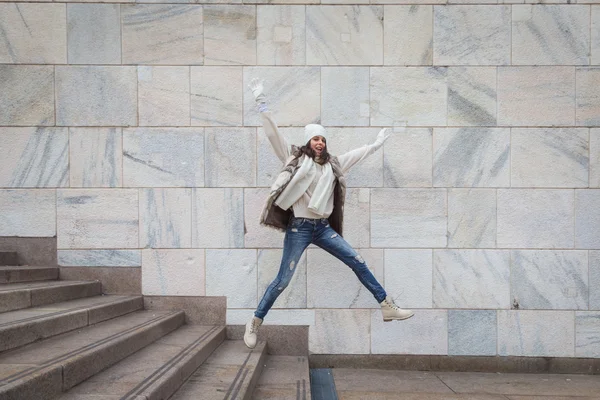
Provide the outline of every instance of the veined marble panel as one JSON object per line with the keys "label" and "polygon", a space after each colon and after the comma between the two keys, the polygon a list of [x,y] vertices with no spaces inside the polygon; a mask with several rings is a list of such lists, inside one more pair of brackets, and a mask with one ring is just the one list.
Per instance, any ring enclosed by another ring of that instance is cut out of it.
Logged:
{"label": "veined marble panel", "polygon": [[600,310],[600,250],[589,251],[589,310]]}
{"label": "veined marble panel", "polygon": [[114,267],[137,267],[141,266],[142,259],[141,250],[58,250],[57,254],[59,266]]}
{"label": "veined marble panel", "polygon": [[190,126],[190,69],[186,66],[164,67],[138,66],[138,86],[139,126]]}
{"label": "veined marble panel", "polygon": [[144,249],[142,252],[142,295],[169,296],[205,296],[205,249]]}
{"label": "veined marble panel", "polygon": [[257,60],[256,6],[248,5],[204,5],[204,60],[205,65],[255,65]]}
{"label": "veined marble panel", "polygon": [[242,126],[243,96],[242,67],[218,67],[210,66],[208,67],[191,67],[191,125],[196,126]]}
{"label": "veined marble panel", "polygon": [[[271,144],[266,136],[262,127],[259,127],[257,137],[257,181],[257,185],[270,187],[275,181],[284,166],[284,162],[279,159],[275,154]],[[304,139],[304,128],[281,128],[280,126],[279,131],[283,135],[290,145],[302,146]]]}
{"label": "veined marble panel", "polygon": [[372,67],[370,80],[371,90],[371,124],[382,126],[421,126],[446,125],[447,115],[447,67]]}
{"label": "veined marble panel", "polygon": [[[352,270],[352,269],[333,256],[321,249],[308,249],[307,254],[307,308],[380,308],[380,306],[368,289],[364,287]],[[356,249],[356,253],[362,257],[377,281],[383,286],[383,272],[384,268],[383,249]]]}
{"label": "veined marble panel", "polygon": [[597,358],[600,357],[600,312],[591,312],[579,311],[575,313],[575,357]]}
{"label": "veined marble panel", "polygon": [[305,65],[306,61],[306,27],[305,20],[306,18],[304,5],[293,6],[289,5],[283,5],[273,6],[257,6],[257,63],[261,65]]}
{"label": "veined marble panel", "polygon": [[203,7],[198,5],[178,4],[152,4],[140,5],[121,5],[122,21],[122,59],[124,64],[159,64],[182,65],[203,65],[204,42],[203,21]]}
{"label": "veined marble panel", "polygon": [[583,310],[588,309],[588,255],[586,251],[531,250],[512,251],[511,260],[511,295],[513,303],[517,303],[520,309],[574,309]]}
{"label": "veined marble panel", "polygon": [[390,132],[391,138],[385,143],[384,150],[383,170],[384,174],[384,187],[432,187],[432,145],[433,129],[429,128],[393,128]]}
{"label": "veined marble panel", "polygon": [[370,347],[370,327],[369,310],[325,309],[317,309],[315,312],[315,325],[310,327],[309,334],[309,352],[312,354],[368,354]]}
{"label": "veined marble panel", "polygon": [[69,133],[69,151],[70,187],[122,187],[122,162],[123,158],[122,145],[122,128],[70,128]]}
{"label": "veined marble panel", "polygon": [[145,248],[191,248],[192,230],[191,222],[192,206],[192,189],[172,188],[160,188],[140,189],[139,196],[140,226],[140,247]]}
{"label": "veined marble panel", "polygon": [[[341,156],[349,152],[375,142],[380,128],[365,128],[327,128],[329,136],[327,145],[328,151],[331,155]],[[364,159],[350,168],[345,173],[346,180],[349,187],[379,187],[383,186],[383,152],[385,145]],[[399,138],[395,137],[393,132],[387,132],[391,134],[388,142],[400,140]]]}
{"label": "veined marble panel", "polygon": [[390,323],[383,322],[380,310],[371,310],[371,354],[415,354],[448,355],[448,319],[446,310],[415,310],[415,316],[400,323]]}
{"label": "veined marble panel", "polygon": [[133,187],[162,187],[169,186],[200,187],[204,186],[204,156],[205,152],[204,137],[204,130],[200,128],[132,128],[123,130],[123,164],[124,186]]}
{"label": "veined marble panel", "polygon": [[243,197],[243,189],[227,188],[197,188],[192,191],[192,247],[207,248],[241,248],[244,244]]}
{"label": "veined marble panel", "polygon": [[254,308],[258,305],[257,300],[257,254],[256,250],[244,249],[232,249],[228,250],[208,249],[206,252],[206,296],[227,296],[227,308]]}
{"label": "veined marble panel", "polygon": [[497,352],[497,318],[495,310],[448,310],[448,354],[455,356],[473,356],[477,355],[484,356],[495,356]]}
{"label": "veined marble panel", "polygon": [[52,237],[56,235],[56,194],[55,190],[8,190],[0,189],[0,236],[39,237]]}
{"label": "veined marble panel", "polygon": [[264,87],[268,107],[272,112],[277,123],[281,126],[291,125],[302,126],[312,123],[320,123],[321,99],[320,89],[321,69],[317,67],[245,67],[244,72],[244,126],[258,126],[263,125],[253,95],[248,86],[253,78],[265,79]]}
{"label": "veined marble panel", "polygon": [[46,126],[55,124],[54,109],[55,104],[54,95],[54,68],[50,66],[31,66],[9,65],[0,65],[0,110],[0,125],[39,125]]}
{"label": "veined marble panel", "polygon": [[68,144],[69,140],[67,128],[22,127],[24,128],[0,128],[0,171],[0,187],[64,187],[69,185]]}
{"label": "veined marble panel", "polygon": [[512,128],[511,133],[511,187],[588,187],[588,170],[589,134],[588,129],[582,128]]}
{"label": "veined marble panel", "polygon": [[589,145],[590,157],[590,171],[589,178],[590,176],[589,185],[591,187],[600,187],[600,128],[594,128],[590,130],[590,141]]}
{"label": "veined marble panel", "polygon": [[576,124],[586,126],[600,126],[600,89],[600,68],[576,68]]}
{"label": "veined marble panel", "polygon": [[403,308],[432,308],[433,304],[432,301],[433,297],[432,288],[433,265],[432,250],[407,250],[385,249],[385,280],[384,278],[386,292],[391,296],[398,305]]}
{"label": "veined marble panel", "polygon": [[[262,324],[263,325],[293,325],[314,326],[315,322],[315,310],[281,309],[271,309]],[[245,325],[253,316],[254,309],[227,309],[226,316],[226,321],[227,325]]]}
{"label": "veined marble panel", "polygon": [[346,194],[344,206],[344,238],[349,244],[355,248],[370,248],[370,189],[366,188],[348,188]]}
{"label": "veined marble panel", "polygon": [[506,309],[510,307],[510,252],[503,250],[434,250],[433,261],[433,305],[437,308],[471,308]]}
{"label": "veined marble panel", "polygon": [[448,246],[462,248],[492,248],[496,247],[496,207],[497,203],[496,198],[496,190],[492,189],[448,189]]}
{"label": "veined marble panel", "polygon": [[512,5],[512,65],[588,65],[590,61],[590,7],[583,5],[533,5]]}
{"label": "veined marble panel", "polygon": [[572,248],[574,243],[574,197],[573,190],[527,189],[498,189],[497,194],[497,246],[501,248]]}
{"label": "veined marble panel", "polygon": [[68,60],[69,64],[121,64],[121,37],[120,4],[67,4],[67,28]]}
{"label": "veined marble panel", "polygon": [[139,247],[138,232],[139,219],[138,214],[138,191],[134,189],[67,189],[57,191],[57,248],[62,249],[126,249]]}
{"label": "veined marble panel", "polygon": [[404,6],[388,5],[384,6],[385,19],[384,30],[384,65],[432,65],[433,55],[433,5],[414,5]]}
{"label": "veined marble panel", "polygon": [[[591,65],[600,65],[600,5],[591,5]],[[596,0],[587,0],[589,2],[597,2],[600,4],[600,1]],[[586,1],[584,0],[580,0],[580,2]]]}
{"label": "veined marble panel", "polygon": [[446,189],[373,189],[371,195],[371,247],[445,247],[447,243],[447,216]]}
{"label": "veined marble panel", "polygon": [[0,63],[15,64],[29,63],[34,64],[63,64],[67,62],[67,37],[66,4],[58,4],[14,3],[0,3]]}
{"label": "veined marble panel", "polygon": [[461,126],[495,126],[497,123],[497,95],[496,91],[497,81],[497,69],[494,67],[453,67],[448,69],[448,125]]}
{"label": "veined marble panel", "polygon": [[575,191],[575,248],[600,249],[600,189],[583,189]]}
{"label": "veined marble panel", "polygon": [[503,356],[555,357],[573,357],[575,353],[575,316],[572,311],[568,311],[498,310],[498,355]]}
{"label": "veined marble panel", "polygon": [[322,112],[322,124],[334,126],[368,126],[370,110],[369,103],[369,67],[322,67],[321,72]]}
{"label": "veined marble panel", "polygon": [[205,137],[206,146],[206,186],[215,187],[252,187],[256,185],[256,128],[205,128],[206,138]]}
{"label": "veined marble panel", "polygon": [[56,77],[56,111],[57,125],[82,126],[126,126],[137,125],[137,76],[136,67],[124,66],[57,66],[55,71]]}
{"label": "veined marble panel", "polygon": [[575,78],[574,67],[544,67],[528,66],[526,67],[504,67],[498,68],[498,125],[524,126],[573,125],[575,121]]}
{"label": "veined marble panel", "polygon": [[510,183],[510,130],[506,128],[434,128],[433,145],[434,152],[433,161],[433,185],[440,187],[508,187]]}
{"label": "veined marble panel", "polygon": [[434,65],[505,65],[510,64],[511,32],[510,20],[511,6],[465,5],[455,5],[453,6],[434,6],[434,50],[433,57]]}
{"label": "veined marble panel", "polygon": [[[294,274],[287,288],[280,295],[273,305],[273,308],[307,308],[307,280],[306,251],[294,266],[295,270]],[[260,302],[267,288],[276,278],[280,269],[283,252],[281,249],[260,249],[258,252],[258,296],[257,301]],[[313,313],[313,325],[314,323],[314,311],[310,311]],[[289,268],[286,264],[283,268]],[[269,319],[271,319],[271,313],[269,313]]]}
{"label": "veined marble panel", "polygon": [[244,219],[243,223],[245,248],[281,248],[283,244],[284,233],[273,228],[264,226],[260,224],[260,217],[267,200],[270,190],[266,188],[248,188],[244,190]]}
{"label": "veined marble panel", "polygon": [[370,5],[339,6],[319,5],[319,6],[306,6],[306,17],[307,65],[381,65],[383,61],[383,7]]}

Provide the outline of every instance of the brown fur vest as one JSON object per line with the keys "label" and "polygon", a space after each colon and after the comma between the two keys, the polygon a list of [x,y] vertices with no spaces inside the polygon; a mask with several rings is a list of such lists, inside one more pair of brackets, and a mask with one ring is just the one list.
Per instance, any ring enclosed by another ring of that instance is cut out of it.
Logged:
{"label": "brown fur vest", "polygon": [[[274,202],[287,186],[299,168],[299,162],[300,158],[294,156],[281,171],[280,174],[289,174],[288,178],[280,185],[276,183],[272,187],[261,215],[260,221],[261,225],[272,227],[282,231],[286,230],[289,220],[293,215],[293,209],[284,210],[277,206]],[[346,191],[346,181],[337,157],[331,156],[329,161],[336,179],[334,191],[334,207],[332,213],[328,219],[331,226],[334,230],[342,236],[343,218],[344,206]],[[292,154],[296,154],[299,148],[292,145]]]}

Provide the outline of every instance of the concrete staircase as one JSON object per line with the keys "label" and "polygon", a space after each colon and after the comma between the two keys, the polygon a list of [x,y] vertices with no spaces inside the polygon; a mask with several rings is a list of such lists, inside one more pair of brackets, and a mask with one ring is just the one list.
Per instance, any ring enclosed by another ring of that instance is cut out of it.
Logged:
{"label": "concrete staircase", "polygon": [[[241,340],[226,340],[226,326],[186,325],[184,311],[143,310],[143,296],[103,295],[101,282],[67,281],[58,280],[59,268],[23,266],[2,266],[0,270],[0,400],[27,399],[70,399],[93,400],[131,399],[142,400],[165,399],[310,399],[309,371],[307,357],[266,356],[266,343],[262,342],[253,350],[247,349]],[[0,260],[14,260],[10,254]]]}

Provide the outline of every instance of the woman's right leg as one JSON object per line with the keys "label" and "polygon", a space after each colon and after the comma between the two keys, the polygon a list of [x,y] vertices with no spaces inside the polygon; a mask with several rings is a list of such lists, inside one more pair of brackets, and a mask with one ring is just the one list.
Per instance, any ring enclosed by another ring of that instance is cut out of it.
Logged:
{"label": "woman's right leg", "polygon": [[296,269],[298,263],[303,253],[312,240],[314,225],[300,218],[299,219],[293,218],[287,228],[284,241],[283,253],[279,271],[276,277],[267,288],[254,314],[258,318],[263,319],[271,308],[276,300],[290,282]]}

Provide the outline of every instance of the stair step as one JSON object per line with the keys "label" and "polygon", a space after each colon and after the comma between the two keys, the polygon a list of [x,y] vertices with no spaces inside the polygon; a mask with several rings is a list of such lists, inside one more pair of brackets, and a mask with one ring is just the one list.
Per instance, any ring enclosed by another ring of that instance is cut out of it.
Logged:
{"label": "stair step", "polygon": [[16,252],[8,252],[2,251],[4,252],[0,252],[0,265],[4,266],[7,265],[19,265],[18,258],[18,253]]}
{"label": "stair step", "polygon": [[261,375],[254,390],[252,398],[254,400],[288,399],[305,400],[311,400],[310,377],[310,371],[307,357],[301,356],[277,356],[269,355],[266,359]]}
{"label": "stair step", "polygon": [[199,399],[208,400],[242,400],[250,399],[253,389],[260,375],[266,353],[266,342],[259,342],[254,350],[248,349],[242,340],[226,340],[214,352],[192,375],[170,400],[195,400]]}
{"label": "stair step", "polygon": [[23,283],[12,283],[0,284],[0,312],[4,312],[60,302],[86,297],[96,296],[102,294],[102,284],[98,281],[91,282],[85,281],[44,281],[46,282]]}
{"label": "stair step", "polygon": [[55,267],[29,266],[0,266],[0,283],[8,283],[29,282],[51,280],[56,280],[59,276],[59,268]]}
{"label": "stair step", "polygon": [[8,312],[0,314],[0,352],[15,348],[76,329],[97,323],[135,311],[143,309],[143,298],[139,296],[121,296],[109,295],[85,298],[38,307]]}
{"label": "stair step", "polygon": [[211,354],[225,340],[225,326],[212,326],[188,325],[178,329],[104,371],[81,383],[58,398],[62,400],[74,400],[97,399],[101,396],[113,396],[117,399],[129,400],[139,398],[150,400],[169,398],[184,382]]}
{"label": "stair step", "polygon": [[139,311],[57,336],[0,354],[0,400],[23,399],[47,399],[52,398],[134,353],[179,327],[184,323],[185,315],[180,311]]}

